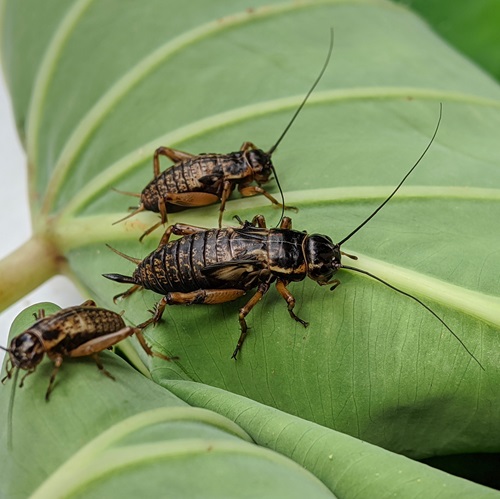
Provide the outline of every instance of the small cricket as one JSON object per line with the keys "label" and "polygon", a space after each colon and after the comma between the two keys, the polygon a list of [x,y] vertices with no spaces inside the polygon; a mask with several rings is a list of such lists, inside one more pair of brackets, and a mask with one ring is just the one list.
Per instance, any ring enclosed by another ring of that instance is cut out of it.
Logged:
{"label": "small cricket", "polygon": [[[160,214],[160,221],[149,228],[141,235],[140,240],[168,221],[167,210],[168,204],[186,208],[206,206],[220,201],[218,225],[220,229],[227,200],[237,185],[242,197],[248,197],[260,194],[265,196],[274,206],[297,211],[295,207],[285,205],[283,194],[271,158],[299,114],[322,77],[329,63],[333,47],[333,28],[330,34],[330,43],[326,59],[318,76],[275,144],[266,153],[251,142],[244,142],[239,151],[227,154],[213,153],[203,153],[195,155],[168,147],[158,147],[154,153],[153,162],[154,179],[139,193],[126,192],[115,189],[119,193],[139,198],[140,202],[139,207],[132,207],[133,212],[114,223],[119,223],[128,219],[143,211],[152,211]],[[261,186],[270,180],[271,174],[274,174],[281,197],[281,204]],[[160,173],[160,156],[166,156],[175,164]],[[254,182],[258,185],[250,185]]]}
{"label": "small cricket", "polygon": [[[267,228],[264,216],[257,215],[251,222],[238,220],[241,226],[235,228],[209,229],[183,224],[176,224],[168,227],[157,248],[142,260],[130,257],[110,247],[114,251],[138,266],[131,276],[116,274],[103,274],[106,278],[121,283],[133,284],[128,290],[113,299],[125,298],[142,288],[151,290],[164,296],[157,304],[152,317],[139,326],[143,328],[160,321],[166,305],[217,304],[232,301],[246,294],[249,290],[257,288],[256,292],[239,311],[240,336],[232,356],[235,360],[247,335],[246,316],[268,291],[271,284],[275,282],[277,290],[287,303],[289,315],[305,327],[309,324],[294,313],[295,299],[287,287],[289,283],[303,280],[308,277],[322,286],[331,285],[332,292],[341,282],[333,277],[340,268],[366,275],[418,303],[437,319],[454,337],[483,370],[483,366],[454,331],[428,306],[418,298],[399,289],[369,272],[342,263],[342,255],[356,261],[357,257],[343,252],[340,247],[358,232],[388,203],[419,164],[435,139],[442,118],[442,105],[440,105],[439,118],[434,132],[427,146],[416,162],[388,197],[361,223],[337,244],[329,236],[293,230],[290,217],[283,217],[278,228]],[[172,234],[182,237],[170,242]]]}
{"label": "small cricket", "polygon": [[54,367],[49,382],[45,397],[48,402],[53,388],[56,376],[63,362],[64,357],[77,357],[92,356],[99,370],[111,379],[115,379],[104,367],[98,356],[99,352],[111,347],[126,338],[135,334],[142,347],[149,356],[159,357],[168,361],[172,359],[152,350],[146,342],[140,328],[127,326],[120,314],[103,308],[98,308],[93,300],[89,300],[78,306],[68,307],[46,317],[43,309],[36,314],[36,321],[26,330],[12,339],[9,348],[0,347],[9,354],[6,376],[1,380],[3,384],[13,376],[13,372],[16,368],[16,377],[20,369],[27,371],[21,380],[19,387],[22,387],[27,376],[33,373],[46,354],[54,363]]}

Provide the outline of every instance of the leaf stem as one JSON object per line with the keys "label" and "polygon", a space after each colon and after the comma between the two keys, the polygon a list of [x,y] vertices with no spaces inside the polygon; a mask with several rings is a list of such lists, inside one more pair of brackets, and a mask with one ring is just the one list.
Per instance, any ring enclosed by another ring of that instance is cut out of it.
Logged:
{"label": "leaf stem", "polygon": [[54,246],[46,240],[38,236],[34,235],[26,242],[0,261],[0,312],[59,272],[60,266],[64,259],[56,250]]}

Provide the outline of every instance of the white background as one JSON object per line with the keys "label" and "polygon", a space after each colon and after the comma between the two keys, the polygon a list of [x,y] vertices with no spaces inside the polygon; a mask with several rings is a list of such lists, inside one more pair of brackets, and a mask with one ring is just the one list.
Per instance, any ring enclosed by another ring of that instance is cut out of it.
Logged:
{"label": "white background", "polygon": [[[25,154],[18,139],[8,92],[2,74],[0,80],[0,227],[0,259],[4,257],[25,242],[31,235],[31,225],[28,205],[26,165]],[[0,314],[0,345],[7,346],[7,337],[12,321],[19,312],[28,306],[41,301],[50,301],[64,307],[81,303],[83,299],[71,282],[63,277],[57,276],[38,288],[5,311]],[[0,362],[3,358],[4,352],[0,350]],[[0,287],[4,285],[0,275]]]}

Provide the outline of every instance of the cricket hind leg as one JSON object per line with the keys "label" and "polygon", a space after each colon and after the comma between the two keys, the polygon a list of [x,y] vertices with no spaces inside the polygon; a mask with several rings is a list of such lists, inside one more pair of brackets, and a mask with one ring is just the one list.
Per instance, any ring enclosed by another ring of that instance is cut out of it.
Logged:
{"label": "cricket hind leg", "polygon": [[232,301],[244,295],[246,291],[239,289],[203,289],[191,292],[170,292],[159,301],[156,305],[151,318],[136,326],[142,330],[152,324],[158,323],[161,319],[167,305],[181,305],[204,304],[219,304]]}
{"label": "cricket hind leg", "polygon": [[191,159],[195,157],[195,155],[182,151],[167,147],[160,147],[155,150],[153,159],[154,177],[156,178],[160,175],[160,171],[159,156],[164,156],[170,159],[172,162],[177,163]]}
{"label": "cricket hind leg", "polygon": [[168,243],[172,234],[182,236],[190,235],[206,231],[208,229],[200,227],[181,223],[176,223],[178,224],[171,225],[167,228],[160,241],[158,247],[159,248],[163,246]]}
{"label": "cricket hind leg", "polygon": [[[165,309],[167,305],[216,304],[219,304],[235,300],[247,293],[243,290],[239,289],[204,289],[185,293],[179,292],[172,292],[163,297],[157,304],[151,318],[137,326],[141,329],[143,329],[152,324],[156,324],[160,321]],[[255,295],[245,307],[240,310],[240,325],[242,325],[242,332],[236,348],[231,358],[235,358],[247,334],[247,327],[244,318],[258,301],[265,291],[263,291],[259,298],[255,299]],[[252,301],[250,308],[248,307]],[[259,290],[256,294],[258,296]]]}

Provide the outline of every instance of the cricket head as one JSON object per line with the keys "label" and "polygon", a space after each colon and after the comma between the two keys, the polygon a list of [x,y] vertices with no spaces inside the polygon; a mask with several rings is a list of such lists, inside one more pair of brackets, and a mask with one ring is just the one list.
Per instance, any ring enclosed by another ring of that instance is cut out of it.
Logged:
{"label": "cricket head", "polygon": [[333,243],[332,239],[328,236],[319,234],[311,234],[306,237],[303,244],[303,249],[307,267],[307,273],[308,277],[315,281],[320,285],[326,285],[331,283],[331,279],[338,269],[342,267],[341,260],[341,254],[340,245]]}
{"label": "cricket head", "polygon": [[246,157],[249,164],[252,170],[253,175],[254,179],[259,185],[268,182],[272,173],[274,172],[274,167],[271,160],[271,155],[267,153],[260,149],[251,149],[246,153]]}
{"label": "cricket head", "polygon": [[33,370],[41,361],[45,353],[45,351],[42,342],[36,333],[28,329],[28,330],[13,338],[8,349],[7,347],[3,349],[9,353],[10,360],[13,368],[19,368],[25,370]]}

